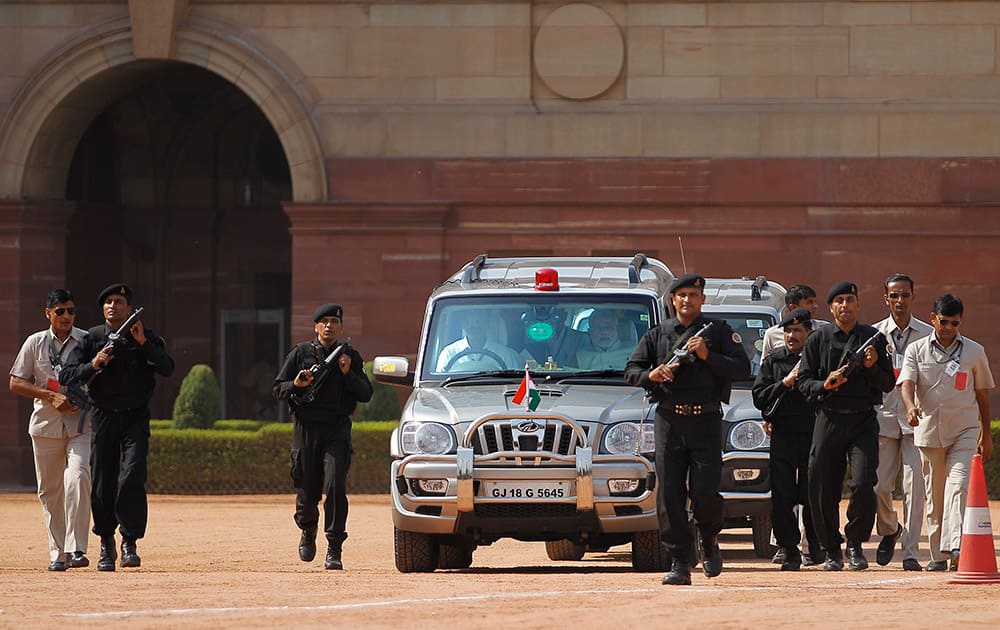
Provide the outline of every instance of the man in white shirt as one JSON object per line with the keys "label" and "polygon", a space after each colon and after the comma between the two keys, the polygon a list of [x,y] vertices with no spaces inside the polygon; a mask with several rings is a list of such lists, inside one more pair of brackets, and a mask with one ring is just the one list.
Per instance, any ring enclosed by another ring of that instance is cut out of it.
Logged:
{"label": "man in white shirt", "polygon": [[524,360],[512,349],[488,338],[490,311],[486,309],[477,309],[468,311],[462,315],[462,327],[464,336],[444,348],[438,357],[435,372],[468,372],[524,369]]}
{"label": "man in white shirt", "polygon": [[48,531],[50,563],[47,570],[58,571],[90,565],[86,555],[90,521],[91,497],[91,426],[81,418],[81,413],[60,389],[58,375],[64,362],[85,336],[87,332],[74,326],[76,309],[73,295],[65,289],[55,289],[48,294],[44,313],[50,324],[48,329],[31,334],[25,341],[16,357],[10,372],[10,391],[35,401],[28,429],[32,442],[39,497]]}
{"label": "man in white shirt", "polygon": [[634,349],[634,344],[627,345],[619,338],[619,320],[614,310],[603,310],[599,309],[593,311],[589,318],[589,344],[577,351],[577,363],[580,369],[588,370],[617,369],[623,370]]}
{"label": "man in white shirt", "polygon": [[[902,539],[903,569],[910,571],[921,571],[922,567],[917,559],[917,554],[924,516],[925,491],[920,454],[913,441],[913,428],[909,425],[901,398],[899,384],[884,397],[882,406],[876,411],[879,422],[879,450],[876,491],[877,499],[876,531],[882,538],[876,553],[877,564],[884,566],[891,563],[897,539]],[[893,274],[884,281],[885,301],[891,315],[873,325],[888,341],[888,352],[893,361],[894,373],[898,377],[902,367],[905,350],[912,343],[931,334],[934,328],[912,316],[911,311],[915,295],[913,279],[903,274]],[[901,523],[893,503],[892,494],[901,466],[902,471],[903,519]]]}
{"label": "man in white shirt", "polygon": [[995,385],[984,349],[980,344],[959,334],[964,309],[961,300],[949,293],[935,300],[931,318],[934,334],[910,344],[905,353],[899,381],[909,424],[914,427],[914,442],[920,452],[925,483],[927,487],[927,523],[931,561],[925,570],[940,571],[957,568],[972,456],[978,451],[987,460],[993,447],[990,431],[991,412],[988,393]]}

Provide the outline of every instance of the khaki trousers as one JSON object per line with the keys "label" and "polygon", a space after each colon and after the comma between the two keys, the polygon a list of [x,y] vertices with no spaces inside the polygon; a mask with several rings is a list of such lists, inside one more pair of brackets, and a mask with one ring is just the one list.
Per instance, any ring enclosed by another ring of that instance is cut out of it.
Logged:
{"label": "khaki trousers", "polygon": [[942,448],[919,447],[926,486],[929,549],[932,561],[941,561],[950,559],[951,550],[960,548],[962,533],[962,525],[965,511],[971,461],[977,450],[979,428],[963,432],[951,446]]}
{"label": "khaki trousers", "polygon": [[893,505],[892,494],[899,469],[902,464],[903,524],[903,532],[900,540],[904,559],[917,559],[917,555],[924,517],[925,489],[922,460],[912,434],[895,437],[879,436],[879,460],[877,472],[878,479],[875,490],[877,497],[877,534],[884,537],[896,533],[899,523],[899,517]]}
{"label": "khaki trousers", "polygon": [[50,562],[65,562],[67,553],[75,551],[87,552],[91,508],[91,471],[90,467],[91,435],[87,433],[71,437],[51,438],[31,435],[38,489],[49,540]]}

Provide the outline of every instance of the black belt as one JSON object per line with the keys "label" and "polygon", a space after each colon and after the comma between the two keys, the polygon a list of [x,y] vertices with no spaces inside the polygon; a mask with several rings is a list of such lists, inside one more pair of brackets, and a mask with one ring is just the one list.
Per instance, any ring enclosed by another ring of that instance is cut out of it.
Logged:
{"label": "black belt", "polygon": [[865,413],[870,410],[866,409],[847,409],[843,408],[821,407],[822,410],[827,413],[831,413],[841,415],[855,415]]}
{"label": "black belt", "polygon": [[721,414],[721,406],[717,403],[711,403],[679,404],[666,405],[667,409],[676,415],[687,416],[691,416],[711,414]]}

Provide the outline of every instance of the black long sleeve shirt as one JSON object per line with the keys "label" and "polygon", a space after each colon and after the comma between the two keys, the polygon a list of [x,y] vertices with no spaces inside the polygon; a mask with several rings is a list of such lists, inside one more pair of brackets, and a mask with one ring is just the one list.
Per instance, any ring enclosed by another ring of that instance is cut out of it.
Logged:
{"label": "black long sleeve shirt", "polygon": [[[346,426],[345,440],[349,436],[350,424],[349,418],[359,402],[367,402],[371,399],[373,390],[364,368],[364,362],[360,354],[352,346],[344,350],[351,359],[350,369],[345,375],[335,363],[331,365],[328,375],[318,390],[313,401],[300,405],[294,405],[292,410],[296,420],[314,423],[340,424]],[[299,372],[323,361],[340,343],[335,341],[328,350],[317,341],[299,343],[291,350],[274,381],[273,394],[277,400],[289,400],[292,394],[305,394],[309,387],[296,387],[293,381]]]}
{"label": "black long sleeve shirt", "polygon": [[[732,380],[748,379],[750,375],[750,362],[737,336],[725,322],[700,316],[689,327],[685,327],[675,317],[645,333],[628,361],[625,371],[625,379],[629,384],[645,388],[659,402],[682,404],[729,402]],[[677,346],[683,346],[692,335],[710,321],[714,324],[704,335],[708,351],[707,359],[681,365],[674,370],[675,378],[672,382],[655,383],[649,379],[650,371],[670,360]],[[694,330],[685,339],[681,339],[693,326]]]}
{"label": "black long sleeve shirt", "polygon": [[847,333],[836,325],[821,327],[810,335],[804,347],[797,385],[800,392],[809,400],[818,401],[818,407],[858,412],[871,409],[882,401],[882,394],[892,390],[895,382],[891,361],[886,350],[887,343],[883,337],[874,343],[878,356],[877,362],[867,369],[861,364],[849,376],[846,382],[835,390],[824,390],[824,382],[829,374],[844,364],[847,354],[855,351],[877,331],[874,327],[858,323]]}
{"label": "black long sleeve shirt", "polygon": [[91,328],[81,344],[72,352],[59,376],[60,384],[89,383],[89,393],[96,406],[106,411],[138,409],[147,406],[155,388],[155,374],[168,378],[174,371],[174,361],[166,350],[164,340],[148,328],[143,328],[146,341],[141,347],[127,332],[123,336],[123,341],[114,348],[112,360],[99,371],[92,367],[93,358],[108,344],[108,336],[115,331],[106,324]]}
{"label": "black long sleeve shirt", "polygon": [[793,354],[785,347],[780,347],[768,354],[762,362],[752,390],[753,404],[764,413],[774,408],[773,413],[763,418],[772,423],[774,432],[789,433],[812,433],[815,422],[815,405],[809,403],[795,386],[786,387],[782,381],[801,359],[801,354]]}

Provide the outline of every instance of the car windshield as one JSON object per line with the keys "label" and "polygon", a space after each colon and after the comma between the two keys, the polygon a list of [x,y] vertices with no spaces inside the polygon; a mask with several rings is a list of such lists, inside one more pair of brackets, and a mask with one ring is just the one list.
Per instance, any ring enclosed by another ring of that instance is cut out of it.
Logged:
{"label": "car windshield", "polygon": [[706,313],[711,318],[724,320],[732,330],[740,335],[744,350],[750,360],[751,368],[751,378],[746,381],[738,381],[733,385],[749,387],[759,372],[765,332],[768,328],[776,324],[775,318],[769,313],[714,312]]}
{"label": "car windshield", "polygon": [[639,339],[653,325],[654,299],[645,295],[569,294],[550,293],[541,295],[490,295],[441,298],[435,302],[423,357],[422,378],[456,380],[456,376],[476,374],[503,376],[505,371],[529,369],[533,371],[568,374],[609,370],[622,372]]}

